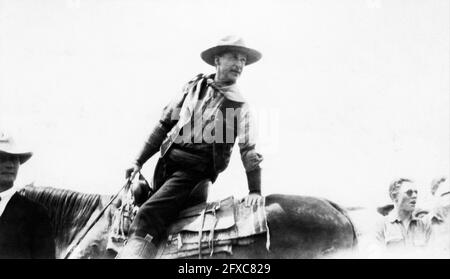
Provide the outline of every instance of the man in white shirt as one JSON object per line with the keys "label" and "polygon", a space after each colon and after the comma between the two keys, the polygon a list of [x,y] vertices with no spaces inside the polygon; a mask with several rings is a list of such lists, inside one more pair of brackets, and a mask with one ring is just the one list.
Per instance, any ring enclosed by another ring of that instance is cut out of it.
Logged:
{"label": "man in white shirt", "polygon": [[416,207],[418,192],[417,188],[412,180],[405,178],[400,178],[391,183],[389,190],[390,197],[394,203],[394,207],[390,213],[377,225],[376,234],[376,238],[381,247],[385,248],[385,252],[389,252],[388,256],[399,255],[403,255],[403,252],[408,251],[409,253],[420,252],[417,248],[425,248],[429,241],[431,233],[431,225],[423,219],[416,217],[413,213]]}

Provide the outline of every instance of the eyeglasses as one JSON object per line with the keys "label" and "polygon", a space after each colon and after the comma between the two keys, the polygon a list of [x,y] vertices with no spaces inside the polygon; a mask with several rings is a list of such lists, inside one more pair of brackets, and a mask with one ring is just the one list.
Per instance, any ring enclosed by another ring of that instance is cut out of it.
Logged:
{"label": "eyeglasses", "polygon": [[412,189],[409,190],[405,192],[408,197],[410,197],[414,194],[416,194],[417,196],[418,192],[417,190],[410,190]]}

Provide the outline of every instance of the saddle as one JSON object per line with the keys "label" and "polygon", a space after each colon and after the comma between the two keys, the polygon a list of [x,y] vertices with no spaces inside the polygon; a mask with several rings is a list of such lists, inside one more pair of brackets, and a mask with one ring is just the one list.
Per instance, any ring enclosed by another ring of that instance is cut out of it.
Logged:
{"label": "saddle", "polygon": [[[145,178],[139,173],[139,180],[131,186],[129,190],[122,196],[120,201],[115,204],[117,209],[112,216],[111,228],[108,236],[107,245],[107,250],[118,252],[121,249],[128,238],[128,234],[131,224],[135,217],[140,206],[155,192],[154,188],[150,186]],[[204,203],[207,199],[209,187],[212,183],[208,178],[199,182],[194,188],[190,194],[186,206],[187,207]]]}
{"label": "saddle", "polygon": [[269,245],[269,238],[266,214],[265,215],[264,199],[259,203],[251,207],[246,207],[232,196],[222,200],[208,203],[200,204],[186,209],[180,212],[177,221],[172,224],[168,229],[168,234],[167,241],[161,244],[158,250],[157,258],[169,259],[202,256],[220,253],[232,254],[232,247],[238,245],[249,245],[255,241],[255,236],[260,234],[267,233],[267,250]]}
{"label": "saddle", "polygon": [[[259,203],[251,207],[246,207],[232,196],[222,200],[208,203],[206,201],[211,180],[206,179],[196,185],[190,195],[188,207],[179,213],[177,220],[168,227],[167,234],[167,240],[162,242],[159,246],[156,258],[165,258],[170,259],[191,257],[207,255],[211,256],[216,253],[223,253],[232,254],[232,247],[236,245],[247,245],[253,243],[256,236],[267,232],[267,241],[266,248],[269,249],[270,242],[265,207],[265,200],[261,199]],[[107,245],[107,250],[119,251],[128,237],[129,227],[136,214],[138,208],[136,196],[127,191],[127,194],[113,217],[112,226]],[[145,190],[148,184],[143,183]],[[147,191],[140,191],[146,194]]]}

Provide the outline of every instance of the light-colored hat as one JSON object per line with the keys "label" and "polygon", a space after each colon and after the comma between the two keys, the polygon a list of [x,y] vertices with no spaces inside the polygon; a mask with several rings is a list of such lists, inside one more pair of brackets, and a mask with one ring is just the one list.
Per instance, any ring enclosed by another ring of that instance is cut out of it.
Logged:
{"label": "light-colored hat", "polygon": [[206,50],[201,53],[201,57],[206,63],[210,65],[215,66],[214,60],[215,56],[223,53],[229,51],[237,51],[242,53],[247,56],[246,66],[256,62],[261,59],[262,55],[259,51],[246,47],[244,40],[240,37],[230,35],[225,37],[219,41],[217,45]]}
{"label": "light-colored hat", "polygon": [[19,159],[20,164],[26,163],[25,162],[29,159],[30,159],[33,154],[31,152],[20,149],[15,143],[12,137],[9,136],[5,133],[0,131],[0,153],[5,153],[17,156]]}

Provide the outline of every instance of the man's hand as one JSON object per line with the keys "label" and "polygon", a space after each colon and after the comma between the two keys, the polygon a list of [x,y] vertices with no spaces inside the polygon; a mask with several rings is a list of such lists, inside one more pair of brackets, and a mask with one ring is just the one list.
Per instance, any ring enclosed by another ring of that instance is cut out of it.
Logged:
{"label": "man's hand", "polygon": [[130,168],[126,169],[126,171],[125,175],[126,179],[128,179],[133,180],[136,174],[141,170],[141,166],[137,165],[138,164],[133,164]]}
{"label": "man's hand", "polygon": [[247,208],[248,207],[255,205],[261,200],[262,196],[260,194],[256,193],[251,193],[244,198],[242,200]]}

